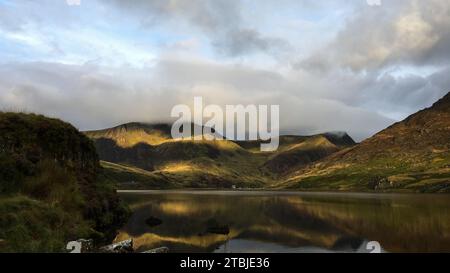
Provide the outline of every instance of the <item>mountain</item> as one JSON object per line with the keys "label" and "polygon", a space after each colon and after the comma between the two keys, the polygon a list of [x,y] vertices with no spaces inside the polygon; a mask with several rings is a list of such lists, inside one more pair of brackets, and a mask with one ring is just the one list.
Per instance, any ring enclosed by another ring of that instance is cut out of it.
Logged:
{"label": "mountain", "polygon": [[321,135],[306,139],[306,140],[293,145],[284,151],[277,153],[265,162],[264,166],[274,173],[284,173],[293,169],[297,169],[319,160],[340,150],[338,146],[329,141],[326,137]]}
{"label": "mountain", "polygon": [[94,142],[109,179],[117,181],[120,188],[180,188],[184,187],[229,188],[233,186],[247,188],[259,188],[312,190],[362,191],[449,192],[450,166],[449,146],[450,132],[450,95],[448,94],[432,106],[396,123],[357,145],[345,132],[333,132],[310,136],[279,136],[280,147],[276,152],[264,153],[259,150],[262,141],[231,141],[227,140],[205,141],[184,141],[170,139],[170,124],[157,124],[131,123],[108,129],[86,133]]}
{"label": "mountain", "polygon": [[276,184],[277,187],[310,190],[318,189],[339,190],[354,190],[361,191],[372,190],[395,191],[444,192],[450,192],[450,92],[431,107],[418,112],[378,133],[372,137],[355,146],[338,152],[307,168],[299,169],[289,174],[286,180]]}
{"label": "mountain", "polygon": [[[198,188],[229,188],[233,186],[247,188],[261,188],[272,183],[275,178],[296,166],[309,164],[355,143],[346,133],[330,133],[312,136],[280,136],[280,146],[277,152],[267,153],[260,152],[261,141],[239,141],[219,140],[209,141],[175,140],[171,138],[170,133],[171,126],[167,124],[150,124],[133,122],[102,130],[85,132],[94,142],[103,165],[112,180],[118,180],[120,188],[177,188],[181,187]],[[192,128],[199,125],[191,124]]]}
{"label": "mountain", "polygon": [[[114,127],[101,130],[87,131],[83,133],[92,139],[98,139],[103,138],[112,140],[119,146],[125,148],[134,146],[140,143],[145,143],[151,145],[158,145],[167,142],[175,141],[171,135],[171,130],[172,126],[170,124],[160,123],[153,124],[137,122],[131,122]],[[200,126],[193,123],[185,123],[182,127],[191,126],[191,136],[195,136],[196,129],[203,133],[204,126]],[[210,129],[214,136],[220,136],[216,133],[214,133],[214,129]]]}
{"label": "mountain", "polygon": [[84,238],[96,238],[96,243],[102,243],[113,239],[116,231],[126,220],[128,211],[121,202],[110,183],[103,176],[98,157],[92,141],[69,124],[56,119],[51,119],[40,115],[16,113],[0,113],[0,240],[0,252],[63,252],[68,241]]}
{"label": "mountain", "polygon": [[93,139],[97,139],[102,138],[113,140],[118,146],[123,147],[131,147],[139,143],[146,143],[150,145],[157,145],[171,140],[171,127],[167,124],[150,124],[134,122],[121,125],[111,128],[101,130],[91,131],[84,132],[87,136]]}
{"label": "mountain", "polygon": [[[171,188],[188,187],[195,188],[199,187],[206,188],[230,188],[234,185],[242,187],[260,187],[265,183],[265,179],[260,173],[258,167],[264,157],[260,155],[250,156],[250,153],[232,141],[225,140],[209,141],[175,140],[171,138],[170,132],[171,126],[167,124],[150,124],[133,122],[105,130],[85,132],[94,142],[104,167],[109,173],[109,178],[119,180],[121,186],[125,188]],[[192,133],[197,125],[191,125]],[[244,168],[248,171],[243,175]]]}

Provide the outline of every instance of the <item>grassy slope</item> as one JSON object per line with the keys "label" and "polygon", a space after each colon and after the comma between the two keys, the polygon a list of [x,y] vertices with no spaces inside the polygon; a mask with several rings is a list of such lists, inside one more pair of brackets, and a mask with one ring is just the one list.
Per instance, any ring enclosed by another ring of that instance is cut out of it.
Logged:
{"label": "grassy slope", "polygon": [[283,174],[292,170],[301,168],[311,163],[319,160],[339,150],[338,146],[332,143],[324,136],[315,136],[296,144],[291,145],[287,148],[271,156],[264,164],[264,166],[274,173],[279,173]]}
{"label": "grassy slope", "polygon": [[430,108],[421,111],[400,122],[393,125],[356,146],[337,153],[314,165],[291,173],[286,180],[277,183],[274,187],[307,190],[337,190],[368,191],[372,190],[383,191],[450,192],[450,93]]}
{"label": "grassy slope", "polygon": [[[241,142],[235,142],[226,140],[206,141],[175,141],[170,138],[170,126],[129,123],[114,128],[97,131],[86,132],[95,142],[101,158],[104,160],[102,164],[109,178],[118,182],[120,188],[129,189],[174,188],[229,188],[233,186],[244,188],[262,188],[274,182],[283,171],[299,165],[296,159],[302,159],[302,164],[313,162],[341,148],[336,145],[349,145],[355,143],[350,139],[343,142],[331,135],[303,136],[281,136],[279,150],[273,153],[263,153],[259,151],[261,141]],[[290,158],[295,154],[294,161]],[[337,144],[331,143],[329,138]]]}
{"label": "grassy slope", "polygon": [[101,171],[97,155],[92,142],[69,124],[37,115],[12,113],[0,113],[0,252],[61,252],[65,250],[65,245],[68,241],[86,237],[95,238],[98,243],[112,239],[116,229],[125,221],[128,211],[121,203],[111,185],[100,172]]}
{"label": "grassy slope", "polygon": [[[331,154],[331,158],[350,151],[354,148],[342,149],[322,137],[300,138],[298,143],[291,143],[282,145],[277,153],[260,153],[256,148],[223,150],[223,146],[219,148],[219,155],[215,157],[208,156],[206,152],[200,152],[203,145],[216,147],[214,143],[205,141],[201,143],[166,143],[170,148],[161,153],[153,171],[146,171],[135,167],[104,162],[102,164],[111,180],[119,181],[119,188],[128,189],[190,188],[229,188],[233,185],[244,188],[270,188],[277,189],[284,188],[306,190],[370,191],[374,189],[373,185],[378,184],[378,190],[429,192],[445,191],[448,186],[449,171],[446,167],[450,164],[448,154],[444,154],[423,161],[423,155],[419,156],[421,164],[417,164],[414,168],[404,160],[397,160],[394,156],[377,157],[367,160],[362,164],[352,164],[337,160],[333,166],[308,172],[314,162],[324,164],[320,160]],[[233,145],[233,142],[223,141],[224,145]],[[385,178],[389,178],[385,183],[381,182]]]}
{"label": "grassy slope", "polygon": [[109,162],[102,162],[102,165],[105,169],[109,178],[120,182],[118,187],[125,188],[138,188],[142,189],[149,188],[229,188],[234,185],[238,187],[260,188],[266,184],[268,178],[261,166],[266,158],[265,154],[254,154],[247,151],[232,142],[226,141],[181,141],[177,142],[173,142],[157,147],[158,160],[154,165],[154,170],[150,171],[146,170],[127,164],[117,164]]}
{"label": "grassy slope", "polygon": [[[357,145],[346,134],[325,134],[307,137],[303,136],[281,136],[279,150],[273,153],[259,153],[260,141],[235,142],[227,141],[203,141],[199,142],[185,141],[175,141],[170,138],[169,126],[157,126],[134,123],[87,134],[98,141],[103,138],[111,140],[121,149],[105,149],[119,151],[119,156],[111,157],[115,163],[142,168],[139,164],[148,160],[144,166],[150,166],[145,174],[136,168],[127,170],[125,174],[115,166],[105,163],[104,167],[112,180],[117,180],[121,188],[170,188],[191,187],[228,188],[233,185],[246,188],[259,188],[311,190],[351,191],[450,192],[450,94],[429,109],[425,109],[394,125]],[[129,160],[130,156],[138,160]]]}

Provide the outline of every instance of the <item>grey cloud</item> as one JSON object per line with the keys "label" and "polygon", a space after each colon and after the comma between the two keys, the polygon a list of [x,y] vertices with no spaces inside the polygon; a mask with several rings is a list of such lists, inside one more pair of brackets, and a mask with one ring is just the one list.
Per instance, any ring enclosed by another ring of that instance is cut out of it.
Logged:
{"label": "grey cloud", "polygon": [[280,103],[281,112],[280,116],[285,118],[280,118],[282,131],[283,133],[302,134],[304,135],[321,133],[327,131],[347,131],[355,140],[359,141],[368,137],[385,128],[394,122],[394,121],[378,114],[359,107],[354,107],[346,105],[337,101],[325,99],[305,99],[297,97],[288,96],[284,96]]}
{"label": "grey cloud", "polygon": [[[9,110],[21,110],[40,113],[61,118],[70,122],[82,129],[93,129],[106,127],[129,121],[168,121],[171,107],[180,103],[192,104],[194,95],[203,95],[206,104],[279,104],[281,108],[281,130],[285,132],[309,134],[332,130],[345,130],[358,139],[366,137],[390,124],[392,120],[356,106],[349,106],[336,100],[310,97],[293,92],[291,88],[296,83],[275,73],[243,67],[235,67],[231,65],[161,62],[155,66],[142,69],[128,70],[100,67],[92,64],[79,66],[48,63],[31,63],[0,66],[0,109]],[[189,82],[183,75],[188,70],[192,71],[187,75],[195,80],[208,71],[213,77],[208,80]],[[174,73],[161,78],[163,71],[171,71]],[[173,70],[169,66],[179,66],[180,71]],[[279,87],[278,92],[274,92],[275,86]]]}
{"label": "grey cloud", "polygon": [[360,91],[361,95],[356,102],[366,109],[376,110],[394,114],[400,119],[405,117],[409,114],[411,114],[418,110],[429,106],[448,92],[450,91],[450,83],[448,76],[449,69],[447,68],[428,76],[408,75],[400,77],[394,77],[391,75],[384,75],[372,81]]}
{"label": "grey cloud", "polygon": [[346,26],[330,44],[322,48],[315,54],[301,61],[297,67],[321,71],[330,69],[334,67],[349,68],[357,72],[364,70],[375,70],[392,65],[446,65],[450,63],[450,2],[437,0],[424,1],[416,0],[411,1],[401,0],[399,1],[383,1],[382,7],[373,7],[367,6],[355,11],[354,17],[349,20]]}
{"label": "grey cloud", "polygon": [[[242,66],[187,62],[172,60],[161,60],[158,64],[155,73],[163,86],[168,86],[173,89],[194,90],[208,98],[216,98],[209,101],[213,103],[258,103],[264,99],[267,104],[285,103],[284,107],[288,110],[284,116],[290,124],[291,129],[298,125],[289,114],[299,112],[301,108],[310,109],[311,104],[315,107],[311,112],[314,118],[300,114],[298,122],[305,131],[312,131],[328,130],[335,125],[341,130],[347,129],[361,137],[366,137],[393,121],[386,116],[398,120],[423,108],[427,107],[450,91],[449,68],[443,69],[429,76],[408,75],[400,76],[394,76],[388,73],[380,76],[377,72],[364,74],[342,73],[338,71],[331,74],[318,74],[305,71],[284,75],[272,71],[258,70]],[[350,121],[358,118],[362,120],[367,119],[366,127],[362,121],[359,129],[344,122],[336,122],[336,119]],[[334,109],[339,113],[346,112],[349,116],[334,118],[331,113]],[[329,113],[325,119],[330,122],[325,125],[322,119],[322,113]],[[323,106],[325,101],[331,106],[330,110]],[[316,128],[315,123],[324,125]],[[304,126],[308,121],[312,121],[308,126]],[[355,113],[354,118],[348,113]],[[290,126],[286,123],[284,129]],[[189,101],[191,97],[187,96]]]}
{"label": "grey cloud", "polygon": [[77,66],[65,65],[53,63],[25,63],[27,64],[3,65],[0,68],[0,107],[5,110],[16,110],[40,113],[60,118],[70,122],[82,129],[90,129],[106,127],[119,123],[133,120],[140,121],[156,121],[166,119],[168,112],[176,100],[171,93],[163,93],[159,90],[152,90],[148,85],[147,71],[142,70],[113,69],[106,71],[94,65]]}
{"label": "grey cloud", "polygon": [[175,86],[188,88],[193,85],[197,85],[220,84],[243,92],[249,94],[269,92],[273,92],[278,89],[283,87],[285,81],[282,75],[277,72],[259,69],[254,69],[241,65],[224,65],[216,63],[212,63],[195,61],[186,61],[180,60],[162,59],[157,64],[154,70],[156,77],[162,86]]}
{"label": "grey cloud", "polygon": [[369,73],[356,74],[349,72],[346,73],[339,70],[326,73],[305,72],[308,76],[306,85],[301,86],[301,90],[305,90],[312,89],[317,98],[325,98],[338,101],[350,107],[357,107],[382,114],[388,117],[398,119],[402,119],[418,110],[429,106],[434,102],[450,91],[450,83],[449,76],[450,68],[446,67],[430,75],[418,75],[414,74],[394,75],[391,73],[383,73],[376,71]]}
{"label": "grey cloud", "polygon": [[[84,65],[67,65],[47,62],[37,63],[17,63],[0,65],[0,108],[8,110],[28,110],[62,118],[84,129],[95,129],[129,121],[166,121],[172,106],[179,103],[191,103],[194,95],[203,95],[207,104],[280,104],[282,128],[283,132],[309,134],[332,130],[345,130],[360,141],[393,122],[392,118],[399,119],[429,105],[450,90],[449,1],[384,1],[381,8],[367,6],[364,1],[357,5],[354,16],[334,40],[301,62],[292,70],[285,69],[287,63],[294,59],[294,54],[278,60],[283,69],[278,71],[276,64],[271,70],[255,69],[258,63],[238,64],[225,64],[193,57],[183,59],[170,51],[165,57],[157,57],[152,65],[143,68],[121,67],[104,67],[94,61]],[[106,8],[99,11],[108,21],[117,16],[130,16],[138,18],[144,29],[164,24],[164,31],[199,32],[208,37],[214,49],[227,56],[244,56],[251,53],[267,53],[275,55],[290,45],[283,40],[270,37],[248,25],[240,11],[241,2],[225,0],[211,1],[196,0],[114,1],[98,0]],[[53,27],[57,22],[70,25],[78,22],[76,12],[66,10],[49,19],[42,18],[59,11],[60,7],[49,6],[42,15],[27,8],[25,13],[28,17],[20,19],[4,17],[0,8],[0,27],[21,28],[25,21],[33,20],[38,25],[41,20],[51,20],[47,24]],[[431,75],[412,74],[394,75],[389,69],[405,65],[415,68],[429,66],[437,72]],[[308,9],[330,8],[326,3],[309,0],[295,1],[283,0],[282,5],[305,4]],[[262,1],[261,5],[274,2]]]}
{"label": "grey cloud", "polygon": [[430,83],[442,92],[442,95],[446,93],[446,92],[450,92],[450,67],[448,67],[436,73],[435,73],[429,77]]}
{"label": "grey cloud", "polygon": [[263,37],[260,33],[253,29],[240,29],[236,30],[232,30],[222,37],[216,38],[216,41],[213,41],[213,45],[220,51],[225,54],[231,56],[237,56],[256,51],[271,52],[275,53],[279,50],[289,48],[289,46],[287,42],[281,39],[267,37]]}
{"label": "grey cloud", "polygon": [[174,24],[173,28],[186,28],[186,25],[180,27],[180,21],[189,25],[199,30],[209,38],[211,43],[216,50],[220,53],[228,56],[235,57],[258,52],[262,52],[275,55],[279,51],[290,47],[289,42],[280,38],[266,36],[255,29],[244,25],[241,10],[241,2],[236,0],[217,0],[213,1],[203,0],[194,0],[188,1],[178,0],[172,1],[160,0],[148,1],[144,0],[136,1],[107,1],[108,4],[113,3],[123,11],[128,11],[134,16],[138,15],[146,28],[161,24]]}
{"label": "grey cloud", "polygon": [[[359,107],[397,119],[403,118],[419,109],[429,106],[450,90],[450,83],[448,79],[450,63],[450,2],[437,0],[424,1],[416,0],[411,1],[403,0],[396,1],[383,1],[380,7],[366,6],[359,6],[343,28],[332,41],[321,47],[313,54],[294,64],[293,68],[301,73],[309,74],[312,82],[322,82],[315,90],[323,97],[337,100],[349,106]],[[438,72],[431,75],[424,73],[425,67]]]}

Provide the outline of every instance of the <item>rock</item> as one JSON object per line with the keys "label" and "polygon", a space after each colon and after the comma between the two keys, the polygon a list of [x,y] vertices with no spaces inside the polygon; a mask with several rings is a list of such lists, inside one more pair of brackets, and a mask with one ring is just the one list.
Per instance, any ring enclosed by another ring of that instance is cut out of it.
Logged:
{"label": "rock", "polygon": [[379,176],[374,176],[368,179],[368,188],[375,190],[382,190],[392,188],[393,184],[387,177]]}
{"label": "rock", "polygon": [[133,241],[132,239],[128,239],[128,240],[123,241],[113,244],[108,245],[100,248],[99,250],[100,252],[109,253],[129,253],[134,252],[133,245]]}

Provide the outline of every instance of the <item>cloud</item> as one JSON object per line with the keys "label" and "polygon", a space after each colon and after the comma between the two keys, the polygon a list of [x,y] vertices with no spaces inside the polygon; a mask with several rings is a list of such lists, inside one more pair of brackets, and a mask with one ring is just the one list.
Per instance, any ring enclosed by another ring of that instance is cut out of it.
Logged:
{"label": "cloud", "polygon": [[332,42],[321,48],[313,55],[301,61],[297,67],[315,70],[327,70],[335,68],[351,69],[356,72],[371,70],[380,70],[387,66],[398,65],[450,65],[450,55],[448,51],[450,47],[450,2],[438,0],[423,1],[417,0],[409,1],[402,0],[398,1],[384,1],[381,9],[368,6],[356,11],[354,15],[347,23],[345,27]]}
{"label": "cloud", "polygon": [[213,1],[203,0],[193,0],[189,1],[179,0],[174,0],[170,1],[162,0],[147,1],[143,0],[135,1],[124,1],[117,0],[113,1],[106,1],[118,7],[123,12],[128,12],[140,19],[145,28],[152,28],[160,25],[164,25],[170,29],[186,29],[186,31],[199,31],[208,38],[211,44],[218,52],[227,56],[234,57],[261,52],[269,54],[273,54],[290,46],[288,41],[275,37],[266,36],[254,28],[246,26],[241,14],[242,2],[234,0],[217,0]]}
{"label": "cloud", "polygon": [[0,109],[21,110],[42,113],[64,119],[83,129],[96,129],[130,121],[167,121],[172,107],[179,103],[192,104],[194,95],[203,95],[206,104],[280,104],[282,132],[310,134],[326,131],[347,131],[359,141],[416,111],[430,105],[450,90],[450,18],[450,4],[443,0],[383,1],[382,6],[370,6],[364,1],[342,1],[282,0],[278,1],[196,0],[189,1],[177,0],[129,1],[109,0],[83,1],[79,7],[67,6],[64,1],[0,1]]}
{"label": "cloud", "polygon": [[[170,109],[178,103],[192,104],[194,96],[200,95],[204,97],[206,104],[280,104],[282,128],[283,132],[316,133],[331,130],[347,130],[359,139],[373,133],[393,121],[358,107],[348,106],[338,101],[291,94],[289,89],[294,83],[276,73],[244,67],[209,63],[200,63],[178,62],[161,60],[156,66],[141,69],[107,68],[91,64],[79,66],[50,63],[32,63],[0,66],[0,108],[7,110],[21,110],[41,113],[61,118],[73,123],[82,129],[92,129],[110,126],[129,121],[142,121],[153,122],[170,120]],[[215,77],[205,77],[194,84],[189,84],[188,78],[200,78],[206,73]],[[274,85],[286,89],[273,92]],[[167,71],[173,72],[170,76],[161,77]],[[171,69],[178,66],[178,70]]]}
{"label": "cloud", "polygon": [[222,37],[217,37],[213,44],[220,52],[230,56],[239,56],[251,52],[260,51],[269,53],[272,52],[276,54],[278,50],[289,48],[289,46],[286,42],[281,39],[277,38],[263,37],[260,33],[253,29],[240,29],[236,30],[232,30]]}
{"label": "cloud", "polygon": [[[449,91],[450,87],[447,75],[450,65],[450,2],[437,0],[425,1],[412,1],[401,0],[397,1],[383,1],[382,6],[359,6],[336,36],[311,54],[293,63],[293,69],[310,75],[309,82],[323,81],[314,91],[320,93],[323,97],[337,100],[350,106],[356,106],[398,120],[420,109],[430,105]],[[333,92],[328,92],[323,88],[333,88]]]}

